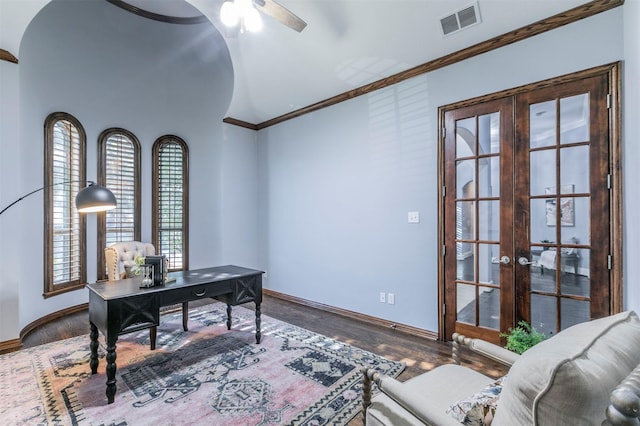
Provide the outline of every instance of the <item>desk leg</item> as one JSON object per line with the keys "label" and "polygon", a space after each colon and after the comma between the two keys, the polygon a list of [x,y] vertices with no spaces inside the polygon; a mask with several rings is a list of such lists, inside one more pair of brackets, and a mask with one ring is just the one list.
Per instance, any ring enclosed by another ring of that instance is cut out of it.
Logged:
{"label": "desk leg", "polygon": [[227,323],[227,329],[230,330],[232,325],[231,315],[232,313],[232,306],[229,304],[227,304],[227,320],[226,325]]}
{"label": "desk leg", "polygon": [[106,393],[108,404],[114,403],[114,397],[117,389],[116,384],[116,380],[115,376],[117,367],[116,366],[116,346],[117,336],[111,341],[113,339],[108,339],[107,346],[106,363],[107,361],[106,370],[107,377],[106,388]]}
{"label": "desk leg", "polygon": [[255,310],[256,318],[255,322],[256,326],[256,343],[260,345],[261,337],[261,305],[258,303],[256,303],[256,308]]}
{"label": "desk leg", "polygon": [[189,307],[188,302],[183,302],[182,307],[182,315],[183,329],[185,332],[188,331],[188,317]]}
{"label": "desk leg", "polygon": [[155,350],[156,348],[157,334],[157,328],[158,327],[154,326],[149,329],[150,343],[150,350]]}
{"label": "desk leg", "polygon": [[91,351],[90,360],[90,364],[91,374],[96,374],[99,363],[98,353],[97,350],[99,345],[98,342],[98,337],[99,335],[97,327],[92,323],[90,321],[90,353]]}

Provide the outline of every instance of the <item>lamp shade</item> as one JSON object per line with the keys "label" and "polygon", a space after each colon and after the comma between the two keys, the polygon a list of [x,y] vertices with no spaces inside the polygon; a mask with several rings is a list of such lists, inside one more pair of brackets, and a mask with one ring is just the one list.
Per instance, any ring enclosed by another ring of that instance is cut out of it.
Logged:
{"label": "lamp shade", "polygon": [[90,185],[78,192],[75,199],[77,211],[81,213],[96,212],[110,210],[116,208],[117,205],[116,198],[112,192],[108,188],[92,183]]}

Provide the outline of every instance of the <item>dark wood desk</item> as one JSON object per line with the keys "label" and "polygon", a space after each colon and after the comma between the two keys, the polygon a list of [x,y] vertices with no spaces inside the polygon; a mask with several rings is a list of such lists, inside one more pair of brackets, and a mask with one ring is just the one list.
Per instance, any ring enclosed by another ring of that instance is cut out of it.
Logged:
{"label": "dark wood desk", "polygon": [[90,366],[92,374],[97,373],[98,363],[98,329],[104,334],[107,346],[106,361],[107,388],[106,392],[108,403],[113,403],[116,390],[116,343],[119,335],[158,326],[160,318],[160,307],[182,303],[203,298],[215,298],[227,304],[227,329],[231,328],[231,306],[251,302],[255,302],[256,324],[256,342],[260,344],[261,334],[260,306],[262,301],[262,271],[230,265],[170,273],[168,277],[176,279],[164,285],[148,288],[140,288],[141,278],[137,278],[88,284],[89,294],[90,346]]}

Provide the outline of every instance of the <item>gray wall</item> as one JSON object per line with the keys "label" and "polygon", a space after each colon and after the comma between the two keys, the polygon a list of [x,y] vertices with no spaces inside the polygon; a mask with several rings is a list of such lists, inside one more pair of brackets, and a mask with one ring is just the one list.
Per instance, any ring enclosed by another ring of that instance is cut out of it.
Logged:
{"label": "gray wall", "polygon": [[[4,69],[17,73],[8,92],[20,105],[2,101],[3,120],[17,120],[20,124],[9,123],[7,127],[15,132],[15,139],[2,138],[2,204],[43,185],[43,123],[48,114],[55,111],[64,111],[76,116],[87,132],[87,178],[96,180],[97,170],[97,137],[105,129],[113,126],[128,129],[140,140],[142,147],[142,240],[151,240],[151,152],[153,141],[165,134],[174,134],[184,139],[189,147],[190,191],[190,266],[194,268],[229,262],[232,258],[246,266],[257,266],[257,248],[245,242],[255,237],[257,149],[255,135],[245,136],[237,143],[230,142],[228,132],[233,137],[237,131],[225,131],[222,121],[233,91],[233,71],[227,45],[211,23],[187,26],[167,24],[148,20],[124,11],[106,2],[66,1],[53,0],[33,19],[22,40],[19,66],[2,62],[4,87]],[[87,290],[79,290],[48,299],[42,298],[43,212],[42,192],[23,200],[2,216],[2,255],[0,267],[3,271],[0,300],[3,320],[0,341],[17,337],[19,330],[36,319],[64,308],[87,302]],[[97,257],[95,216],[89,214],[87,234],[88,282],[95,281]],[[228,224],[238,211],[252,212],[251,218],[240,225]]]}
{"label": "gray wall", "polygon": [[[18,68],[15,64],[0,60],[0,135],[0,189],[0,204],[3,208],[22,195],[17,176],[19,170],[15,164],[20,151],[18,127],[20,102],[18,86]],[[15,215],[13,221],[7,218],[13,212],[9,210],[0,217],[0,266],[4,272],[0,274],[0,342],[18,337],[19,327],[19,272],[10,265],[18,265],[20,261],[16,244],[19,239],[19,229],[15,226],[15,222],[19,216]]]}
{"label": "gray wall", "polygon": [[[268,256],[265,267],[268,272],[267,287],[287,294],[433,331],[437,330],[437,225],[438,220],[437,199],[437,108],[443,105],[624,59],[623,40],[623,7],[605,13],[395,85],[263,130],[259,135],[261,157],[267,165],[261,171],[261,192],[265,192],[266,225],[260,228]],[[395,306],[378,302],[379,291],[395,293]],[[420,224],[407,224],[408,211],[421,211]]]}
{"label": "gray wall", "polygon": [[[153,140],[164,133],[175,133],[189,142],[191,179],[191,267],[220,263],[239,263],[266,269],[265,286],[273,290],[431,330],[437,330],[436,282],[437,240],[437,106],[624,59],[623,167],[625,183],[624,257],[625,307],[640,309],[639,264],[633,261],[640,253],[640,229],[633,219],[640,207],[634,184],[640,179],[638,140],[640,136],[638,76],[640,72],[640,1],[627,0],[623,7],[443,69],[264,130],[258,133],[221,123],[233,86],[232,68],[225,47],[219,59],[169,47],[190,38],[190,30],[146,21],[126,13],[106,10],[107,2],[85,2],[79,10],[93,24],[74,29],[84,36],[73,38],[71,24],[57,25],[50,19],[66,19],[64,2],[53,1],[31,25],[20,49],[20,66],[0,60],[0,206],[4,206],[25,193],[42,185],[42,126],[47,113],[65,109],[83,122],[88,136],[88,178],[96,178],[96,137],[105,127],[120,126],[133,131],[143,144],[144,239],[150,238],[150,151]],[[85,289],[46,300],[42,299],[42,195],[35,195],[5,213],[0,220],[0,342],[17,338],[21,329],[32,320],[88,300]],[[95,219],[89,218],[88,247],[89,281],[96,277]],[[395,306],[378,303],[379,291],[396,293]],[[421,224],[407,225],[407,211],[421,211]],[[58,49],[74,67],[47,59]],[[138,36],[150,31],[156,36],[148,38]],[[61,92],[60,87],[82,87]]]}
{"label": "gray wall", "polygon": [[637,215],[640,210],[640,198],[638,194],[638,182],[640,182],[640,168],[637,163],[640,158],[640,27],[640,0],[626,0],[624,7],[624,74],[623,83],[624,93],[622,101],[623,109],[623,163],[624,195],[623,208],[624,218],[623,222],[625,251],[623,260],[625,285],[624,297],[627,308],[640,312],[640,255],[640,222]]}

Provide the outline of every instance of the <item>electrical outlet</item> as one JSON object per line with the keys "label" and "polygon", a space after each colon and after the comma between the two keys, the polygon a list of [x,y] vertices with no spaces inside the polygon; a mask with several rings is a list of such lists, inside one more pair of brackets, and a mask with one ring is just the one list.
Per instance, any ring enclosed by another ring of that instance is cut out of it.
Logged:
{"label": "electrical outlet", "polygon": [[395,304],[395,297],[394,293],[388,293],[387,296],[387,303],[392,305]]}
{"label": "electrical outlet", "polygon": [[385,303],[386,301],[386,296],[384,292],[380,292],[379,295],[379,299],[381,303]]}
{"label": "electrical outlet", "polygon": [[420,223],[420,216],[418,211],[411,211],[413,212],[408,212],[408,223],[416,224]]}

